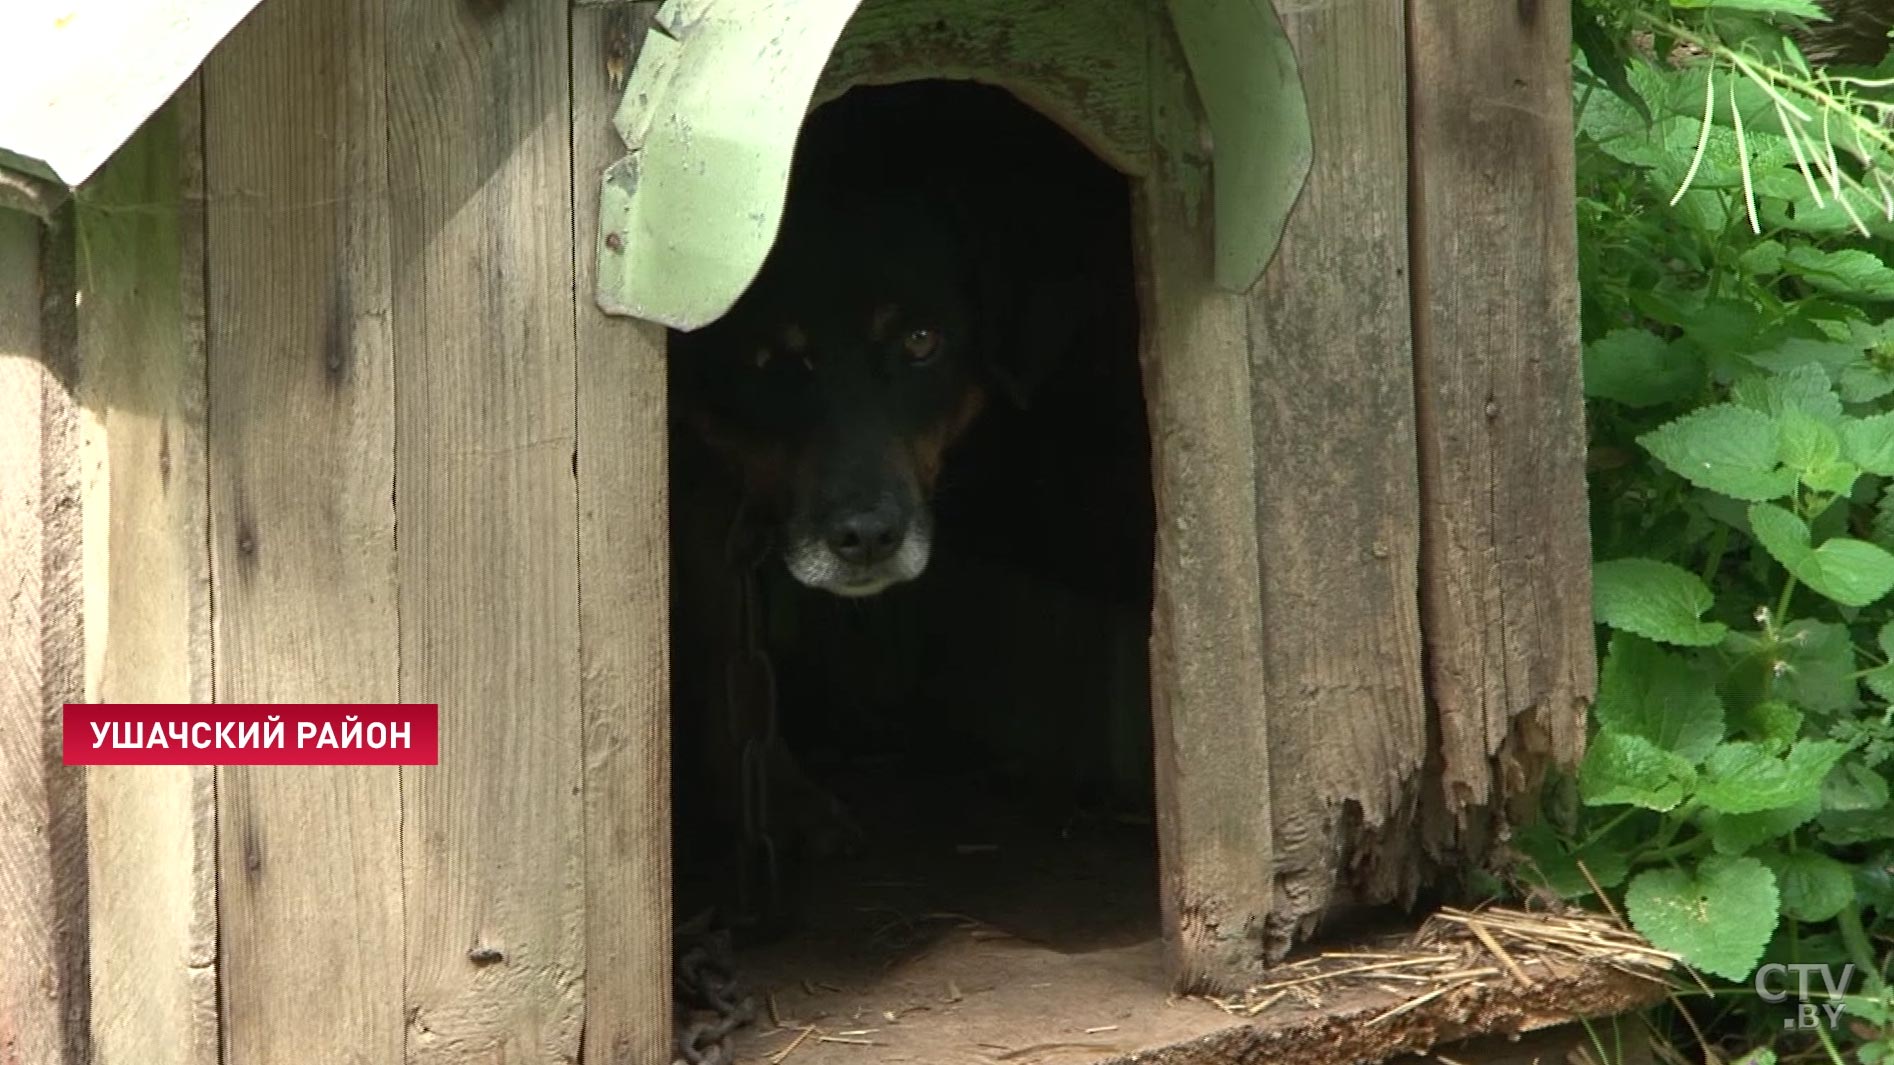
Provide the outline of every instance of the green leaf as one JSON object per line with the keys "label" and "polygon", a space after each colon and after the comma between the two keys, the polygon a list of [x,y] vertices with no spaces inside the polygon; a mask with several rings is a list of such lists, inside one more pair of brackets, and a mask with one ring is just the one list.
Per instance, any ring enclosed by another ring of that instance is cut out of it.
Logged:
{"label": "green leaf", "polygon": [[1862,346],[1854,343],[1830,340],[1819,340],[1802,337],[1790,337],[1770,348],[1744,354],[1745,361],[1776,374],[1790,373],[1804,366],[1815,366],[1825,371],[1825,379],[1831,378],[1847,367],[1862,361]]}
{"label": "green leaf", "polygon": [[1798,408],[1785,411],[1779,418],[1779,456],[1784,464],[1799,471],[1804,471],[1835,462],[1841,457],[1842,443],[1840,435],[1824,421]]}
{"label": "green leaf", "polygon": [[1871,856],[1856,869],[1855,888],[1857,898],[1883,915],[1894,914],[1894,850],[1884,850],[1881,854]]}
{"label": "green leaf", "polygon": [[1775,648],[1775,690],[1780,697],[1807,712],[1825,714],[1851,710],[1860,705],[1859,689],[1851,675],[1856,669],[1855,653],[1848,630],[1842,625],[1803,618],[1781,628]]}
{"label": "green leaf", "polygon": [[1635,110],[1648,125],[1652,117],[1648,107],[1629,80],[1625,58],[1612,35],[1592,12],[1579,3],[1574,3],[1572,7],[1573,27],[1573,41],[1580,48],[1585,60],[1580,69],[1592,74],[1605,84],[1617,98]]}
{"label": "green leaf", "polygon": [[1603,842],[1588,848],[1574,849],[1544,821],[1525,826],[1514,834],[1513,845],[1527,860],[1527,871],[1533,881],[1550,889],[1563,898],[1576,900],[1594,893],[1580,866],[1580,861],[1604,889],[1608,890],[1622,883],[1629,872],[1624,849]]}
{"label": "green leaf", "polygon": [[1630,558],[1597,563],[1593,570],[1593,606],[1598,621],[1610,627],[1658,641],[1686,646],[1710,646],[1720,642],[1728,631],[1724,624],[1699,620],[1713,604],[1712,593],[1699,577],[1675,565],[1648,559]]}
{"label": "green leaf", "polygon": [[1681,954],[1691,965],[1734,982],[1745,979],[1761,957],[1778,922],[1779,897],[1773,874],[1755,858],[1715,855],[1705,858],[1693,872],[1681,869],[1652,869],[1639,874],[1629,883],[1624,901],[1633,926],[1658,948]]}
{"label": "green leaf", "polygon": [[1864,361],[1841,368],[1837,373],[1836,382],[1842,398],[1847,403],[1868,403],[1894,392],[1894,374]]}
{"label": "green leaf", "polygon": [[1883,810],[1827,811],[1819,815],[1818,822],[1824,842],[1832,847],[1845,847],[1894,838],[1894,820]]}
{"label": "green leaf", "polygon": [[1757,700],[1779,699],[1806,713],[1830,714],[1859,707],[1861,695],[1853,677],[1857,665],[1848,628],[1839,624],[1802,619],[1776,629],[1755,633],[1733,630],[1717,651],[1725,672],[1718,689],[1727,704],[1742,713]]}
{"label": "green leaf", "polygon": [[1617,329],[1586,345],[1583,350],[1583,379],[1586,396],[1607,399],[1635,409],[1662,405],[1687,398],[1702,386],[1705,371],[1700,357],[1688,346],[1672,344],[1645,329]]}
{"label": "green leaf", "polygon": [[1587,805],[1632,805],[1662,812],[1675,808],[1696,783],[1696,772],[1689,761],[1661,748],[1642,737],[1605,731],[1590,744],[1580,766],[1579,781],[1581,796]]}
{"label": "green leaf", "polygon": [[1613,637],[1602,665],[1594,714],[1601,728],[1612,733],[1639,737],[1694,764],[1702,760],[1724,736],[1724,709],[1711,677],[1687,661],[1643,640],[1621,634]]}
{"label": "green leaf", "polygon": [[1843,452],[1849,460],[1868,472],[1883,476],[1894,476],[1894,411],[1860,419],[1850,419],[1843,424],[1840,434]]}
{"label": "green leaf", "polygon": [[1787,836],[1801,826],[1814,819],[1820,811],[1820,801],[1812,799],[1806,802],[1778,809],[1739,814],[1726,814],[1705,810],[1700,816],[1716,852],[1726,854],[1745,854],[1761,845]]}
{"label": "green leaf", "polygon": [[1797,472],[1801,480],[1812,489],[1832,495],[1845,494],[1861,472],[1853,462],[1842,462],[1842,436],[1829,423],[1799,408],[1790,408],[1779,415],[1779,453],[1784,464]]}
{"label": "green leaf", "polygon": [[1862,471],[1852,462],[1836,461],[1819,465],[1800,472],[1800,479],[1810,490],[1830,496],[1845,496],[1851,492]]}
{"label": "green leaf", "polygon": [[1800,576],[1797,569],[1807,566],[1813,555],[1813,549],[1809,542],[1810,535],[1807,526],[1790,511],[1771,503],[1756,503],[1750,507],[1748,515],[1752,532],[1768,553],[1791,572]]}
{"label": "green leaf", "polygon": [[1752,705],[1741,716],[1738,726],[1743,733],[1773,754],[1785,753],[1800,736],[1804,715],[1792,706],[1780,700],[1765,700]]}
{"label": "green leaf", "polygon": [[1894,300],[1894,272],[1872,253],[1856,249],[1825,251],[1810,245],[1796,245],[1787,251],[1783,261],[1783,270],[1801,277],[1817,288],[1852,300]]}
{"label": "green leaf", "polygon": [[1863,679],[1869,689],[1885,700],[1894,702],[1894,619],[1883,625],[1879,632],[1877,641],[1882,653],[1882,657],[1887,663],[1866,673]]}
{"label": "green leaf", "polygon": [[1740,741],[1721,744],[1706,757],[1695,797],[1707,808],[1721,813],[1738,814],[1797,806],[1818,799],[1825,776],[1848,750],[1844,744],[1825,740],[1801,740],[1783,757],[1778,757],[1761,744]]}
{"label": "green leaf", "polygon": [[1870,767],[1851,761],[1836,766],[1823,783],[1821,794],[1822,808],[1832,811],[1868,811],[1879,810],[1888,805],[1890,794],[1889,786],[1886,778]]}
{"label": "green leaf", "polygon": [[1732,404],[1720,404],[1695,411],[1638,438],[1639,443],[1663,464],[1698,487],[1755,503],[1781,498],[1794,490],[1797,478],[1794,472],[1781,467],[1778,451],[1778,430],[1774,419],[1761,411]]}
{"label": "green leaf", "polygon": [[1870,540],[1885,549],[1894,549],[1894,483],[1889,483],[1883,490],[1876,503],[1874,513],[1870,520]]}
{"label": "green leaf", "polygon": [[1813,564],[1797,574],[1803,583],[1842,606],[1863,607],[1879,600],[1894,588],[1894,554],[1866,541],[1845,537],[1834,537],[1824,542],[1814,553]]}
{"label": "green leaf", "polygon": [[1750,302],[1736,299],[1703,300],[1698,305],[1680,308],[1684,313],[1674,316],[1676,323],[1688,338],[1709,352],[1741,351],[1755,347],[1757,338],[1764,328],[1760,310]]}
{"label": "green leaf", "polygon": [[1755,276],[1771,276],[1779,273],[1786,249],[1783,244],[1774,240],[1765,240],[1753,244],[1739,256],[1738,263],[1746,271]]}
{"label": "green leaf", "polygon": [[1819,363],[1807,362],[1776,374],[1748,377],[1738,381],[1732,390],[1732,396],[1739,405],[1763,412],[1780,419],[1789,411],[1798,411],[1828,423],[1838,422],[1843,413],[1840,398],[1835,394],[1827,371]]}
{"label": "green leaf", "polygon": [[1759,856],[1774,874],[1780,897],[1780,910],[1785,915],[1804,922],[1828,921],[1855,900],[1852,870],[1837,860],[1816,852],[1800,852],[1792,854],[1767,853]]}
{"label": "green leaf", "polygon": [[1758,503],[1749,509],[1751,528],[1763,547],[1792,574],[1815,591],[1844,606],[1865,607],[1894,589],[1894,555],[1875,545],[1847,537],[1834,537],[1818,548],[1811,548],[1809,527],[1790,512],[1774,504]]}

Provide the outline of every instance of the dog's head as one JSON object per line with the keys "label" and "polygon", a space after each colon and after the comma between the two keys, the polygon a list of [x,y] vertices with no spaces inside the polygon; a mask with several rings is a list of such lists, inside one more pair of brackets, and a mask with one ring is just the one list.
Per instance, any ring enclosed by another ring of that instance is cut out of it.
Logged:
{"label": "dog's head", "polygon": [[930,501],[946,452],[980,412],[989,390],[972,260],[955,227],[913,199],[874,203],[808,205],[792,210],[758,279],[726,316],[695,333],[678,337],[672,362],[680,419],[734,467],[751,507],[774,523],[787,568],[802,584],[843,596],[867,596],[920,575],[929,560],[933,531]]}

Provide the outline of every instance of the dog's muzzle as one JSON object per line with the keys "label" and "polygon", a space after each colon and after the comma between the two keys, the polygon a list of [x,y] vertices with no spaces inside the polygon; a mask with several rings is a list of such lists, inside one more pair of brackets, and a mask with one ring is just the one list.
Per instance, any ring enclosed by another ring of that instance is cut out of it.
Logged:
{"label": "dog's muzzle", "polygon": [[931,551],[931,522],[925,509],[904,517],[891,507],[879,507],[842,514],[818,527],[792,521],[784,553],[786,565],[793,577],[806,586],[844,597],[870,597],[893,585],[915,579],[925,570]]}

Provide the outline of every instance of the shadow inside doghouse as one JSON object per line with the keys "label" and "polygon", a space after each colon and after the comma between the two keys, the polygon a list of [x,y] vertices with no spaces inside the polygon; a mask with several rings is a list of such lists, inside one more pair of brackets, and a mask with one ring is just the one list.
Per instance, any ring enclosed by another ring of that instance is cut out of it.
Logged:
{"label": "shadow inside doghouse", "polygon": [[[996,395],[947,459],[936,491],[934,555],[923,577],[868,599],[845,599],[800,587],[777,561],[766,562],[761,592],[768,614],[780,727],[804,768],[842,801],[863,831],[858,853],[796,869],[794,925],[741,957],[748,978],[766,985],[817,971],[868,978],[956,938],[1000,938],[1061,954],[1128,950],[1153,991],[1162,987],[1147,650],[1150,629],[1153,517],[1128,180],[1004,91],[967,83],[921,82],[855,90],[813,113],[801,144],[790,196],[836,179],[922,187],[1023,249],[1012,266],[1076,278],[1076,329],[1045,360],[1024,404]],[[730,870],[693,854],[687,838],[678,852],[679,916]],[[682,823],[699,800],[690,765],[678,764],[676,805]]]}

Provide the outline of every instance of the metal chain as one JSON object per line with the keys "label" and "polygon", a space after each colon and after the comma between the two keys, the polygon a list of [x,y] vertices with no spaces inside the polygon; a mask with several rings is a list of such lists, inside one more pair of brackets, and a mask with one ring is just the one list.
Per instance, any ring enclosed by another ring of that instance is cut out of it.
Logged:
{"label": "metal chain", "polygon": [[[738,981],[728,930],[713,932],[680,932],[674,974],[675,993],[682,1014],[676,1039],[677,1061],[691,1065],[735,1065],[734,1033],[754,1020],[757,1014],[757,1001]],[[696,1016],[681,1008],[687,1005],[694,1011],[708,1016]]]}
{"label": "metal chain", "polygon": [[778,851],[770,832],[770,758],[778,739],[777,690],[775,671],[768,654],[759,575],[770,547],[741,510],[733,522],[727,549],[728,561],[741,580],[731,656],[726,667],[726,710],[730,735],[740,738],[740,823],[737,860],[737,901],[734,919],[739,924],[758,924],[768,915],[781,912]]}
{"label": "metal chain", "polygon": [[[770,545],[741,508],[731,527],[725,550],[726,562],[739,579],[739,598],[725,674],[724,712],[729,735],[741,738],[739,761],[740,823],[736,857],[736,904],[727,924],[751,926],[780,911],[780,885],[776,846],[770,832],[769,757],[777,739],[777,694],[774,670],[767,652],[764,615],[758,577]],[[728,927],[718,931],[679,929],[675,947],[674,992],[681,1019],[676,1040],[678,1061],[691,1065],[734,1065],[736,1031],[756,1019],[756,1000],[738,980]]]}

